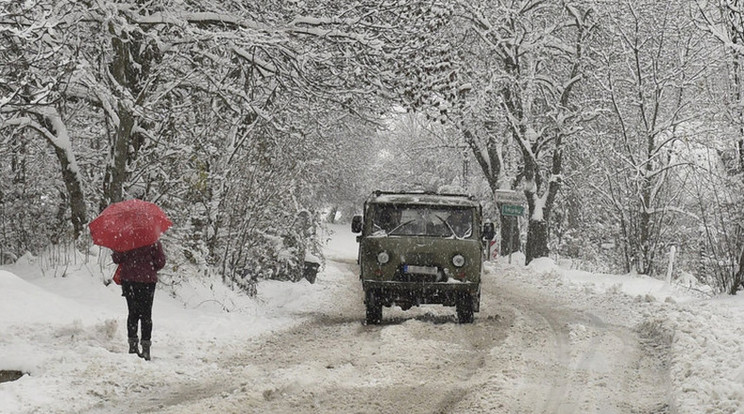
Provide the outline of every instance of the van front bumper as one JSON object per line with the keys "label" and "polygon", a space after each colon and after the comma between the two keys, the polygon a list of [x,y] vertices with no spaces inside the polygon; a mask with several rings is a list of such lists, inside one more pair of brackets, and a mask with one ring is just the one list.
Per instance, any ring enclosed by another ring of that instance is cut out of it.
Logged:
{"label": "van front bumper", "polygon": [[480,284],[473,282],[449,282],[427,283],[390,281],[362,280],[364,292],[374,292],[376,298],[382,302],[384,306],[398,305],[404,309],[423,304],[441,304],[445,306],[454,306],[460,301],[467,297],[474,300],[477,304],[479,300]]}

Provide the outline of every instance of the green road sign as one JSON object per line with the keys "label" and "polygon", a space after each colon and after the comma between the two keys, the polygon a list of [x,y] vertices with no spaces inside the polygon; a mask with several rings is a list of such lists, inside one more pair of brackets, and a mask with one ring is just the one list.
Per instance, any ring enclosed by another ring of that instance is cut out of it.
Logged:
{"label": "green road sign", "polygon": [[504,216],[522,216],[524,213],[524,207],[520,205],[516,205],[502,204],[501,207],[501,214]]}

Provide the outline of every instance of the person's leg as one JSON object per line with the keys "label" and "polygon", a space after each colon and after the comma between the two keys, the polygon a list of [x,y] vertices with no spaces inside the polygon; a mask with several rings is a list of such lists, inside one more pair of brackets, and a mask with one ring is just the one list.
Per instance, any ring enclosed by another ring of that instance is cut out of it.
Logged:
{"label": "person's leg", "polygon": [[149,362],[150,358],[151,335],[152,329],[152,308],[154,299],[155,283],[140,283],[137,287],[137,311],[141,326],[141,341],[142,349],[141,356]]}
{"label": "person's leg", "polygon": [[154,300],[155,283],[143,283],[138,286],[138,302],[137,306],[141,325],[141,340],[151,340],[152,324],[152,308]]}
{"label": "person's leg", "polygon": [[128,352],[139,354],[137,331],[138,326],[139,314],[137,303],[135,296],[135,290],[133,282],[122,281],[122,295],[126,298],[128,310],[127,327],[129,349]]}

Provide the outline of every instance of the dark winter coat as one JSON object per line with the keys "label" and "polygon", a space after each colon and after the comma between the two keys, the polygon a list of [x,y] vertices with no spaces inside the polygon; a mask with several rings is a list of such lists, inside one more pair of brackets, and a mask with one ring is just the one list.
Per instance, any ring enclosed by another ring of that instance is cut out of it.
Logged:
{"label": "dark winter coat", "polygon": [[121,269],[121,280],[126,281],[146,283],[157,283],[157,271],[165,267],[166,259],[161,243],[158,240],[155,244],[124,252],[113,252],[112,257],[113,262],[120,265]]}

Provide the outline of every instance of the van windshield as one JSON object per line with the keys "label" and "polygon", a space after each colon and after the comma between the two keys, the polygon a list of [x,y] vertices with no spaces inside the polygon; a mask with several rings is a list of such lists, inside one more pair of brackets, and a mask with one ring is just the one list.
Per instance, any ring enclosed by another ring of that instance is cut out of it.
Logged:
{"label": "van windshield", "polygon": [[464,239],[473,238],[473,209],[469,208],[382,204],[374,205],[373,220],[373,236],[421,236]]}

